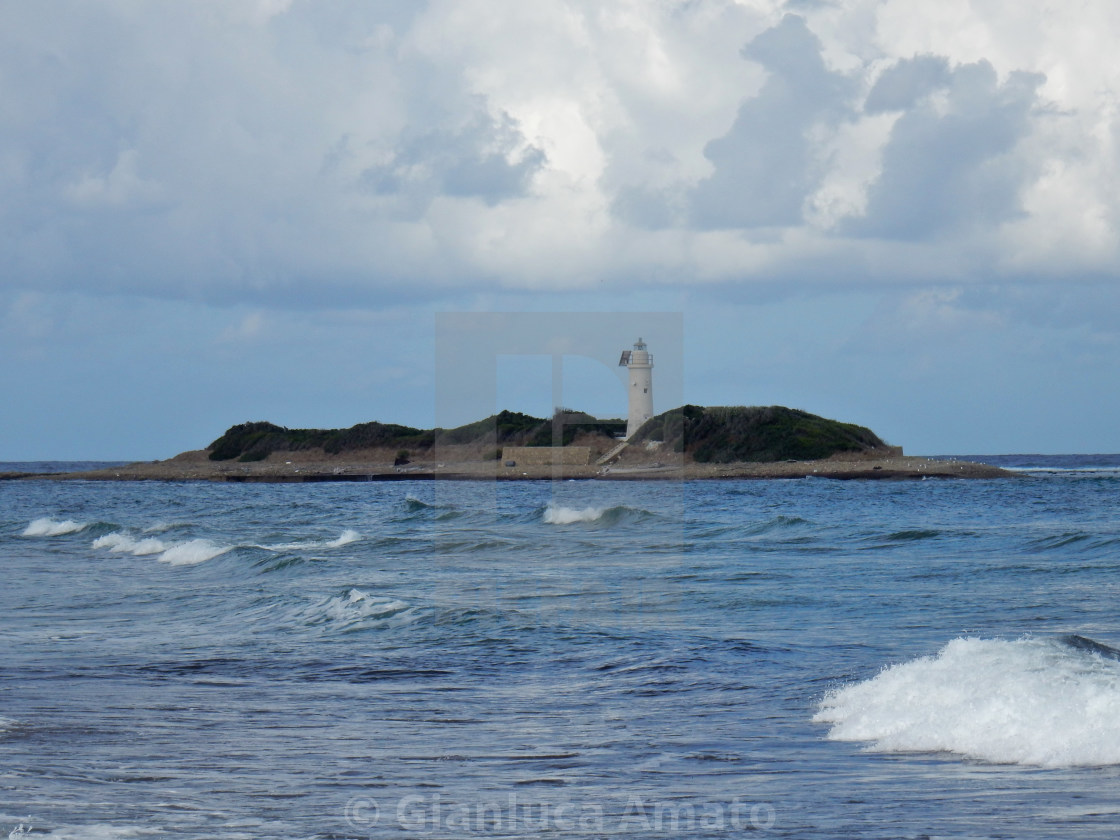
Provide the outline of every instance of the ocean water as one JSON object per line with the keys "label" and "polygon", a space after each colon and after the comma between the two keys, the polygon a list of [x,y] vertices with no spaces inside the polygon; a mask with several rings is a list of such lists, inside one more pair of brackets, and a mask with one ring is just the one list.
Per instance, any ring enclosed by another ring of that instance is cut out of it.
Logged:
{"label": "ocean water", "polygon": [[0,461],[0,473],[17,472],[39,474],[62,473],[76,472],[110,468],[116,466],[122,466],[130,462],[118,461],[24,461],[10,462]]}
{"label": "ocean water", "polygon": [[989,481],[451,482],[273,485],[0,481],[0,836],[65,838],[665,837],[898,838],[1114,838],[1120,821],[1120,457],[1020,457],[1015,478]]}

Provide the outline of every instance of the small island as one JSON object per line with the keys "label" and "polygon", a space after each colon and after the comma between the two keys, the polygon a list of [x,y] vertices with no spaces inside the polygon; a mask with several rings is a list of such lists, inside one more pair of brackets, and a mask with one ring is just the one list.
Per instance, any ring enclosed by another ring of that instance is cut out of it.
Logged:
{"label": "small island", "polygon": [[137,463],[103,470],[47,476],[55,479],[267,482],[378,481],[436,479],[459,480],[522,480],[601,479],[613,480],[766,478],[897,479],[1006,477],[1012,474],[990,465],[903,455],[902,448],[888,445],[867,428],[784,407],[707,407],[686,405],[652,417],[626,439],[626,420],[601,420],[582,412],[561,408],[547,419],[508,410],[457,428],[420,429],[391,423],[367,422],[344,429],[290,429],[267,422],[248,422],[233,426],[203,450],[188,451],[167,460]]}

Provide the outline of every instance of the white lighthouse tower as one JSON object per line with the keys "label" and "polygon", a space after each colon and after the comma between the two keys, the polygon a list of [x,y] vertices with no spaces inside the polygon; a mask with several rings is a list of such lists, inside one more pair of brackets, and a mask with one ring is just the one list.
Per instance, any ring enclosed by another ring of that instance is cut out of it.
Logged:
{"label": "white lighthouse tower", "polygon": [[653,358],[647,350],[647,346],[640,337],[631,350],[623,351],[618,365],[628,367],[629,375],[629,405],[626,438],[631,437],[653,414],[652,376]]}

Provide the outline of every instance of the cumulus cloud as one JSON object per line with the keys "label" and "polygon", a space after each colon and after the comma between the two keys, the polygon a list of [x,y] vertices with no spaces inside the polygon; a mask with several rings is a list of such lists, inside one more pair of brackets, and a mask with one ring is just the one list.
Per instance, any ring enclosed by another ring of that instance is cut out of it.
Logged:
{"label": "cumulus cloud", "polygon": [[9,268],[0,282],[15,289],[83,289],[221,301],[287,300],[313,306],[377,300],[394,289],[429,298],[454,290],[627,288],[652,277],[657,283],[965,283],[1028,277],[1041,283],[1074,271],[1113,281],[1117,273],[1120,173],[1115,152],[1120,124],[1120,71],[1107,59],[1118,14],[1105,0],[1088,0],[1075,16],[1034,0],[1015,5],[854,0],[784,3],[774,0],[626,0],[606,5],[588,0],[388,0],[375,4],[332,4],[279,0],[231,0],[167,5],[105,0],[0,5],[0,256]]}
{"label": "cumulus cloud", "polygon": [[368,167],[360,174],[361,186],[378,195],[403,196],[412,216],[422,216],[437,196],[477,198],[492,207],[507,199],[525,196],[532,177],[544,164],[545,156],[540,149],[529,145],[507,113],[496,119],[481,109],[473,114],[468,124],[457,130],[438,129],[402,140],[387,162]]}
{"label": "cumulus cloud", "polygon": [[800,16],[786,15],[778,25],[762,33],[745,47],[742,55],[761,64],[769,75],[760,92],[743,103],[730,132],[706,145],[705,152],[715,171],[698,185],[692,200],[693,217],[700,228],[744,228],[799,225],[803,220],[803,205],[820,177],[814,146],[816,128],[828,129],[850,113],[853,81],[827,69],[822,58],[820,43]]}
{"label": "cumulus cloud", "polygon": [[943,56],[926,55],[899,60],[881,73],[864,102],[865,113],[872,114],[887,111],[902,111],[910,109],[919,101],[940,89],[948,87],[952,77],[948,60]]}
{"label": "cumulus cloud", "polygon": [[951,226],[969,232],[1011,219],[1023,212],[1020,197],[1032,173],[1029,161],[1013,154],[1016,144],[1031,132],[1030,113],[1037,105],[1036,91],[1045,79],[1040,75],[1014,71],[1001,83],[993,66],[984,61],[948,69],[946,61],[928,58],[898,63],[884,74],[868,96],[866,111],[901,110],[882,155],[882,172],[870,190],[866,215],[848,227],[857,234],[905,239],[935,238]]}

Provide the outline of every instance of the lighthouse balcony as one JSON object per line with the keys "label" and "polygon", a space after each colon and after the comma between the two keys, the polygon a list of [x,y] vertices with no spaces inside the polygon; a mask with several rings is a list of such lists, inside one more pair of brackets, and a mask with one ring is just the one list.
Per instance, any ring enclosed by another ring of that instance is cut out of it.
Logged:
{"label": "lighthouse balcony", "polygon": [[628,350],[622,352],[618,366],[645,365],[653,365],[653,354],[645,351],[632,351]]}

